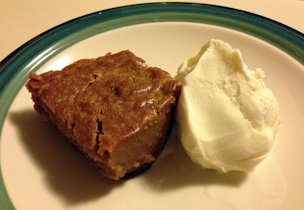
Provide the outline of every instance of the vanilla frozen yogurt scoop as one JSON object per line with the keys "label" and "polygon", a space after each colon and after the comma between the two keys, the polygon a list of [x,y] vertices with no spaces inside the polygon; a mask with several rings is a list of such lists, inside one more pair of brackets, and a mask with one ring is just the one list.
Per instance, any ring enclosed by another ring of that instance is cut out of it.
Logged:
{"label": "vanilla frozen yogurt scoop", "polygon": [[264,72],[260,69],[250,70],[242,60],[242,56],[240,51],[232,48],[229,44],[218,40],[210,40],[200,51],[198,54],[182,64],[178,71],[176,78],[182,82],[183,86],[177,109],[176,116],[180,131],[182,144],[192,160],[206,168],[213,169],[223,172],[233,170],[250,171],[267,156],[274,142],[280,120],[278,103],[271,90],[267,88],[263,80],[264,76]]}

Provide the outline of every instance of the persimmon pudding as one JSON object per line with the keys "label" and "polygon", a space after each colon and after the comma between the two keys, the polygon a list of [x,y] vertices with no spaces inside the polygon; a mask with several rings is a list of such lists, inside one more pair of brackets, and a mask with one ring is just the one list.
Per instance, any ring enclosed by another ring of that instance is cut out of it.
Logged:
{"label": "persimmon pudding", "polygon": [[31,92],[35,110],[47,120],[51,121],[69,141],[77,147],[100,171],[107,178],[117,180],[129,173],[150,165],[157,157],[164,145],[171,125],[171,120],[181,89],[181,84],[165,71],[155,67],[148,67],[143,60],[129,51],[122,51],[115,54],[108,53],[104,56],[93,59],[82,59],[71,64],[59,71],[51,71],[38,75],[34,73],[30,74],[26,87]]}

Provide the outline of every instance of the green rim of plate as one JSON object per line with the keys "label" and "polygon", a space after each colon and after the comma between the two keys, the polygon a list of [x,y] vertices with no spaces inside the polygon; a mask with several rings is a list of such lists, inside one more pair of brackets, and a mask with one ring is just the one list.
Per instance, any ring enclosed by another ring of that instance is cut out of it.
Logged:
{"label": "green rim of plate", "polygon": [[[304,35],[296,30],[272,20],[258,15],[243,11],[225,7],[211,5],[190,3],[169,3],[155,3],[134,5],[115,8],[101,11],[77,18],[60,25],[41,34],[23,45],[3,60],[0,64],[0,135],[5,118],[9,108],[14,99],[24,84],[29,73],[37,70],[51,58],[72,45],[91,36],[122,27],[144,23],[163,22],[189,22],[216,25],[246,33],[263,40],[286,52],[292,57],[302,64],[304,64]],[[15,209],[6,191],[0,167],[0,209]]]}

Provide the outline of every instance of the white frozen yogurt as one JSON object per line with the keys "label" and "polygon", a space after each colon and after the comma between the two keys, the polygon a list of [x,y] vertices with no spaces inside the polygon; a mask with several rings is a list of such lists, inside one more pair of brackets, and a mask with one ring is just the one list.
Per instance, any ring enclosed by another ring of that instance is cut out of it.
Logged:
{"label": "white frozen yogurt", "polygon": [[207,168],[225,172],[232,170],[252,171],[256,165],[266,157],[272,146],[276,135],[279,123],[279,109],[277,101],[271,90],[267,88],[263,80],[265,74],[261,69],[251,70],[243,63],[241,52],[228,44],[218,40],[210,40],[200,51],[196,56],[183,63],[179,69],[176,78],[182,82],[183,86],[177,109],[177,118],[183,146],[193,161]]}

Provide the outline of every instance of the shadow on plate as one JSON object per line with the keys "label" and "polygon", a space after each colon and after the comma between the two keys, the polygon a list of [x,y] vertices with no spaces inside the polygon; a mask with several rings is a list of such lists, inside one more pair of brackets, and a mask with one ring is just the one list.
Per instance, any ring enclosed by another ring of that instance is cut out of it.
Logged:
{"label": "shadow on plate", "polygon": [[88,164],[88,162],[77,149],[69,144],[67,140],[60,134],[56,128],[45,122],[36,114],[34,110],[23,110],[25,111],[14,112],[9,115],[9,120],[16,126],[19,131],[20,138],[20,142],[28,152],[28,153],[32,158],[34,163],[40,168],[42,173],[44,173],[46,182],[48,188],[63,199],[66,203],[71,205],[81,203],[99,198],[109,193],[114,188],[120,187],[123,185],[123,181],[115,182],[103,178],[99,172],[93,167]]}
{"label": "shadow on plate", "polygon": [[67,141],[59,132],[56,128],[45,122],[32,110],[27,110],[10,113],[9,118],[19,131],[20,138],[20,142],[28,152],[32,158],[34,163],[41,169],[45,176],[47,187],[62,198],[68,204],[72,205],[97,199],[110,193],[112,189],[122,187],[125,181],[137,179],[144,184],[145,188],[159,192],[163,192],[193,185],[199,186],[216,185],[224,185],[234,187],[238,186],[246,179],[246,174],[239,172],[232,172],[225,174],[217,173],[211,170],[206,170],[191,161],[185,153],[177,138],[178,138],[174,129],[165,147],[157,161],[149,169],[135,177],[116,182],[104,179],[95,168],[89,165],[87,161],[80,152]]}
{"label": "shadow on plate", "polygon": [[148,185],[150,190],[154,190],[158,192],[164,192],[184,187],[191,186],[197,186],[220,185],[230,187],[236,187],[240,186],[247,176],[247,174],[242,172],[233,171],[225,174],[203,168],[197,164],[193,163],[185,152],[179,140],[179,138],[175,129],[173,129],[170,138],[169,138],[166,146],[157,160],[153,165],[149,171],[147,171],[143,179]]}

